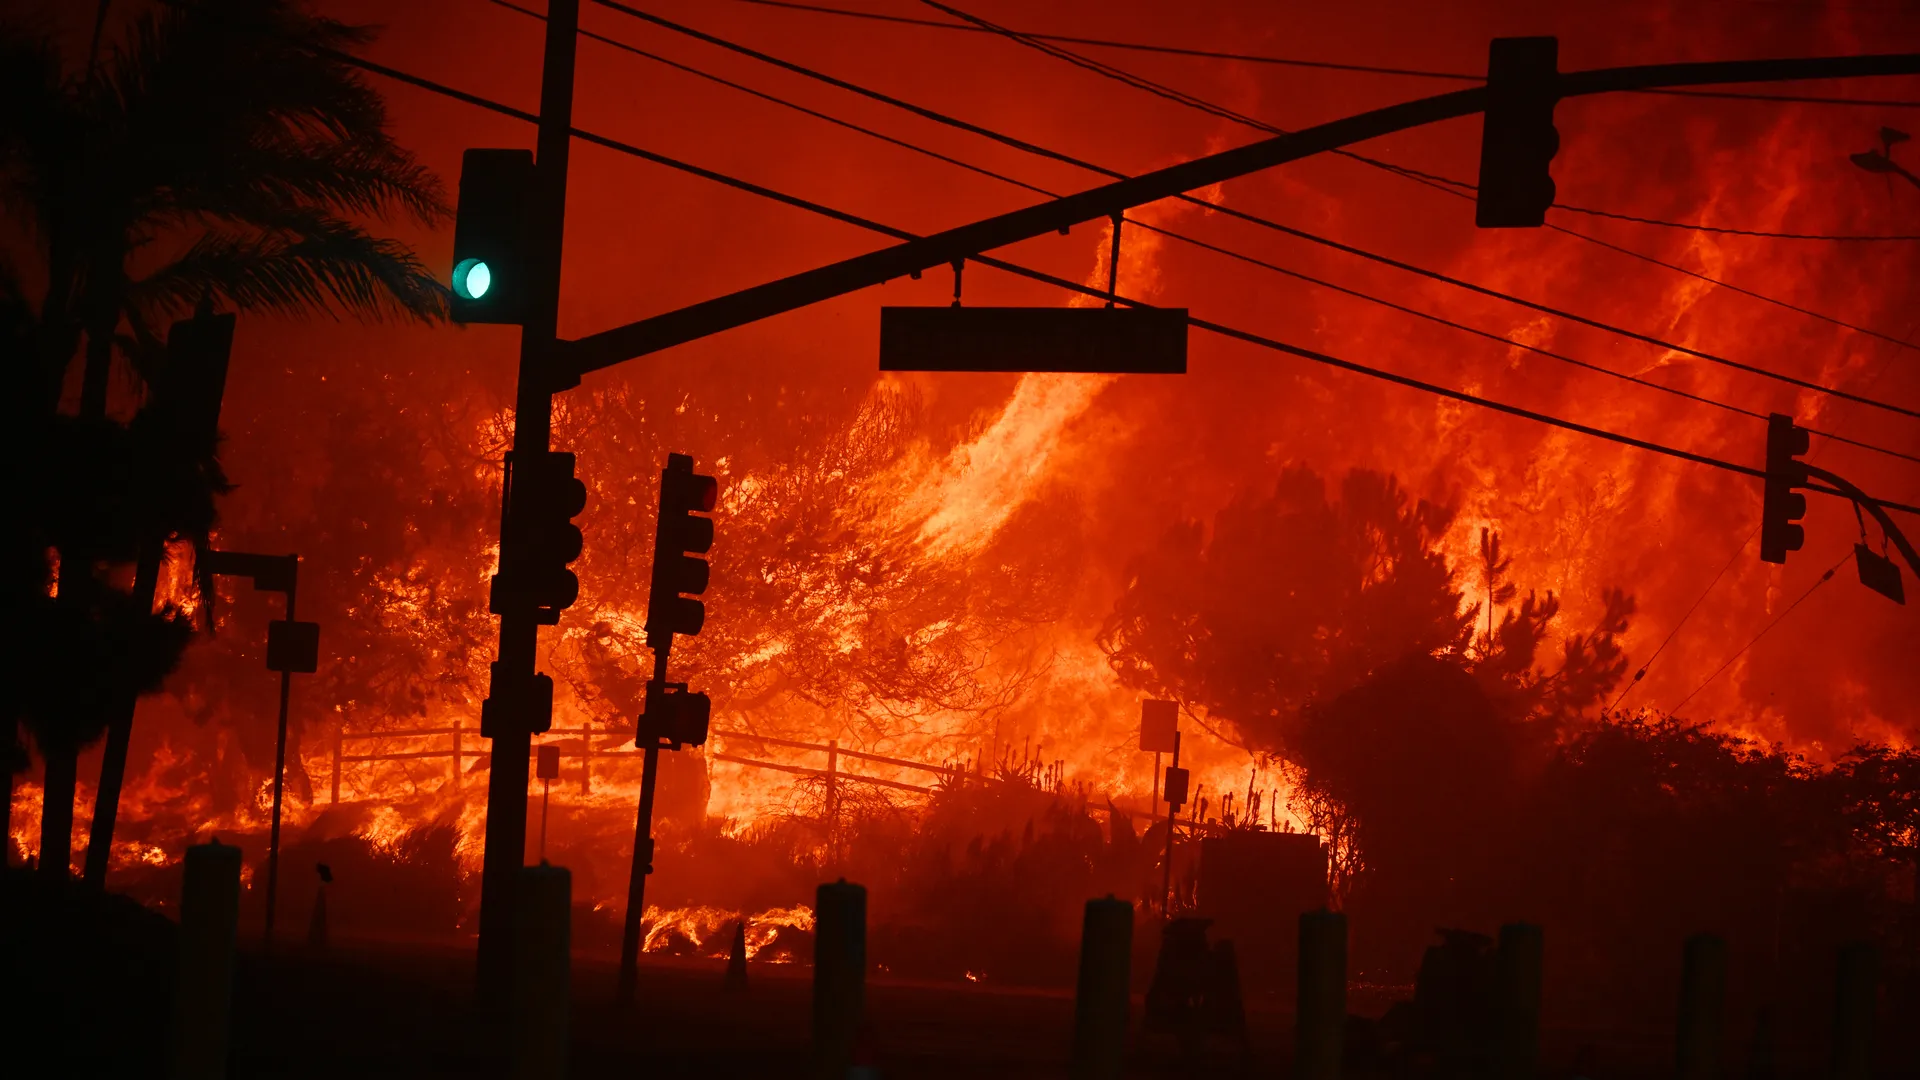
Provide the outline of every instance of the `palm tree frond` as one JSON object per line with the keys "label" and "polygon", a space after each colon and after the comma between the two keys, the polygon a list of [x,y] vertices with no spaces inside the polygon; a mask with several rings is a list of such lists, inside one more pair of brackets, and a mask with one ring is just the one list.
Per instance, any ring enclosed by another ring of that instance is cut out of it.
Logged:
{"label": "palm tree frond", "polygon": [[375,237],[343,220],[314,216],[299,229],[246,235],[217,231],[207,233],[178,259],[130,287],[130,305],[152,313],[187,310],[209,291],[240,311],[298,314],[317,309],[375,319],[399,317],[436,321],[447,317],[449,293],[421,263],[411,249],[398,241]]}

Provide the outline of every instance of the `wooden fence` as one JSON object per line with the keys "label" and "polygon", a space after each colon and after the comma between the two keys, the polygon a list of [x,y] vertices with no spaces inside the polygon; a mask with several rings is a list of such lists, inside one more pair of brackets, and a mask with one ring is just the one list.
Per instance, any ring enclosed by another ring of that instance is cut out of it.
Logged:
{"label": "wooden fence", "polygon": [[[768,761],[736,754],[710,745],[705,752],[711,760],[826,780],[826,820],[836,821],[842,783],[856,783],[920,794],[932,794],[938,787],[972,783],[1009,783],[1014,781],[983,772],[983,762],[932,764],[841,747],[836,739],[817,744],[728,729],[714,729],[710,734],[726,743],[745,742],[824,755],[824,768]],[[491,758],[488,749],[467,749],[466,738],[478,734],[461,722],[450,727],[349,733],[337,728],[332,745],[331,802],[338,804],[343,765],[391,761],[449,759],[451,783],[463,785],[466,763]],[[528,752],[535,755],[542,742],[554,736],[579,736],[558,742],[561,757],[581,759],[580,791],[590,793],[593,759],[641,755],[642,751],[633,748],[631,731],[588,723],[578,728],[555,728],[536,736]],[[387,739],[447,739],[446,748],[345,754],[346,743]],[[927,774],[929,782],[923,785],[847,771],[841,763],[848,758]],[[1219,830],[1223,825],[1195,820],[1196,803],[1187,816],[1176,819],[1177,828],[1196,834]],[[1143,814],[1114,807],[1114,812],[1128,819],[1147,818],[1150,824],[1164,819],[1164,813]],[[1039,776],[1050,772],[1057,783],[1064,770],[1062,766],[1042,767]],[[598,749],[593,745],[596,732],[605,740]]]}

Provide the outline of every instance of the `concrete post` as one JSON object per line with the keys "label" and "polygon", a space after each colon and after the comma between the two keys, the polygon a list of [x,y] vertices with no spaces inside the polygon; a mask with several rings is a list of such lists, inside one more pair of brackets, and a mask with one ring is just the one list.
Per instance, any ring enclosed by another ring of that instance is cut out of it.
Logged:
{"label": "concrete post", "polygon": [[1295,1061],[1292,1080],[1337,1080],[1341,1077],[1346,1015],[1346,980],[1347,924],[1344,914],[1324,910],[1302,914],[1299,918]]}
{"label": "concrete post", "polygon": [[560,1080],[568,1075],[571,876],[566,869],[544,865],[520,868],[516,880],[512,1020],[513,1028],[512,1075],[521,1080]]}
{"label": "concrete post", "polygon": [[221,1080],[227,1075],[240,891],[241,853],[239,847],[219,844],[217,840],[187,849],[180,911],[179,954],[174,1006],[173,1077],[177,1080]]}
{"label": "concrete post", "polygon": [[812,1031],[816,1074],[824,1080],[841,1080],[849,1068],[864,1009],[866,889],[843,880],[819,886],[816,893]]}
{"label": "concrete post", "polygon": [[1832,1049],[1832,1080],[1869,1080],[1874,1074],[1874,1030],[1877,1006],[1877,958],[1874,945],[1869,942],[1854,942],[1842,946],[1839,953]]}
{"label": "concrete post", "polygon": [[1118,1080],[1122,1073],[1130,1000],[1130,966],[1134,905],[1111,896],[1086,902],[1076,993],[1071,1075],[1076,1080]]}
{"label": "concrete post", "polygon": [[1726,943],[1714,935],[1698,934],[1689,938],[1684,946],[1683,975],[1680,993],[1676,1051],[1679,1080],[1717,1080],[1720,1076],[1727,955]]}
{"label": "concrete post", "polygon": [[1529,1080],[1536,1074],[1540,1043],[1540,1016],[1542,996],[1543,936],[1540,927],[1521,922],[1501,927],[1497,956],[1497,976],[1493,1076],[1499,1080]]}

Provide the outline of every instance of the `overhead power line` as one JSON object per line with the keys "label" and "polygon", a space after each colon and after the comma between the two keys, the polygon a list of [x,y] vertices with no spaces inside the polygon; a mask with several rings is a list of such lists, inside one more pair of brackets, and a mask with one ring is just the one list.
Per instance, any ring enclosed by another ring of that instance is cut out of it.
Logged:
{"label": "overhead power line", "polygon": [[[797,65],[677,24],[654,20],[659,25],[759,60],[911,112],[931,120],[998,141],[1004,144],[1113,177],[1119,174],[999,133]],[[1917,345],[1891,335],[1819,312],[1551,222],[1545,228],[1791,311],[1907,349],[1920,349]],[[812,5],[784,5],[771,0],[741,0],[747,2],[796,7],[864,17],[870,13],[848,12]],[[1408,167],[1376,163],[1401,174],[1438,181],[1443,179]],[[944,28],[992,33],[983,28],[924,20],[908,20]],[[1189,202],[1205,203],[1190,196]],[[1696,93],[1674,90],[1666,93]],[[888,21],[903,17],[885,16]]]}
{"label": "overhead power line", "polygon": [[[1551,209],[1584,215],[1664,228],[1707,233],[1772,239],[1829,242],[1909,242],[1920,240],[1920,234],[1834,234],[1802,233],[1735,228],[1646,217],[1555,202]],[[1362,158],[1362,160],[1408,177],[1428,182],[1449,194],[1471,201],[1478,190],[1477,185],[1458,179],[1383,162],[1378,163]],[[1575,236],[1585,235],[1561,230]]]}
{"label": "overhead power line", "polygon": [[1855,556],[1849,551],[1819,578],[1791,604],[1763,628],[1675,706],[1669,713],[1676,715],[1696,696],[1728,669],[1735,662],[1790,615],[1819,588],[1832,579],[1840,566]]}
{"label": "overhead power line", "polygon": [[[1129,41],[1020,31],[1021,35],[1041,40],[1149,53],[1351,73],[1409,77],[1472,83],[1485,82],[1485,75],[1374,65],[1354,64],[1218,50],[1199,49]],[[870,12],[785,0],[736,0],[758,6],[949,31],[991,33],[983,28],[961,23]],[[1920,108],[1920,101],[1885,100],[1773,94],[1752,92],[1657,89],[1630,92],[1719,99],[1877,107]]]}
{"label": "overhead power line", "polygon": [[[1919,419],[1920,411],[1870,399],[1763,368],[1750,365],[1535,302],[1299,229],[1202,197],[1184,193],[1180,200],[1288,235],[1479,294],[1734,369]],[[1125,178],[1127,174],[942,113],[763,52],[613,0],[593,0],[600,5],[643,21],[918,115],[935,122],[969,132],[1021,150],[1113,178]]]}
{"label": "overhead power line", "polygon": [[[935,0],[921,0],[922,4],[977,25],[979,29],[992,32],[1093,73],[1212,116],[1271,134],[1292,134],[1286,129],[1261,119],[1018,32]],[[1638,216],[1554,202],[1553,209],[1673,229],[1771,239],[1831,242],[1909,242],[1920,239],[1920,235],[1848,234],[1818,234],[1719,227]],[[1458,179],[1378,160],[1349,150],[1337,149],[1331,153],[1461,196],[1461,191],[1477,192],[1476,185]]]}
{"label": "overhead power line", "polygon": [[[1765,478],[1765,470],[1604,429],[1361,364],[1209,320],[1189,316],[1188,325],[1220,335],[1362,375],[1611,442],[1755,478]],[[593,132],[573,127],[574,137],[790,206],[902,240],[922,239],[918,234],[648,150]],[[501,114],[537,124],[535,114],[336,50],[317,50],[344,63]],[[991,256],[971,255],[970,261],[1090,297],[1107,299],[1109,292]],[[1920,506],[1876,498],[1871,501],[1884,509],[1920,516]],[[1805,489],[1846,499],[1848,494],[1823,484],[1809,484]],[[1139,300],[1119,295],[1114,299],[1131,307],[1151,307]]]}
{"label": "overhead power line", "polygon": [[1585,215],[1646,225],[1716,234],[1787,240],[1836,242],[1908,242],[1920,240],[1920,235],[1910,234],[1817,234],[1758,230],[1669,221],[1622,213],[1555,203],[1553,208]]}
{"label": "overhead power line", "polygon": [[[1165,228],[1128,218],[1133,226],[1279,274],[1498,343],[1670,395],[1763,421],[1765,414],[1598,365],[1398,303]],[[1057,198],[1060,193],[796,103],[603,35],[583,30],[581,34],[615,48],[829,123],[1034,193]],[[1920,464],[1920,457],[1834,433],[1808,428],[1813,434],[1896,458]],[[509,0],[487,1],[537,20],[543,15]]]}
{"label": "overhead power line", "polygon": [[1920,345],[1884,332],[1798,305],[1654,256],[1581,232],[1548,221],[1546,228],[1615,252],[1802,315],[1909,350],[1920,349]]}

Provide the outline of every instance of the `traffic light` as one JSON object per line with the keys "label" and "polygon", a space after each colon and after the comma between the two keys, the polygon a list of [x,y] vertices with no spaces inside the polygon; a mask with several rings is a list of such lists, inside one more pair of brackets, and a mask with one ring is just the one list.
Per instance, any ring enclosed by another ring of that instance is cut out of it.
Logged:
{"label": "traffic light", "polygon": [[[490,739],[504,735],[509,729],[502,726],[503,719],[510,713],[517,712],[516,726],[523,726],[529,733],[543,733],[551,729],[554,689],[553,678],[543,673],[534,673],[523,683],[517,685],[510,665],[504,669],[500,660],[490,663],[490,694],[483,702],[481,712],[481,736]],[[516,701],[520,707],[516,710],[510,708]]]}
{"label": "traffic light", "polygon": [[685,746],[702,746],[707,739],[711,712],[711,701],[707,694],[689,692],[685,683],[663,683],[656,681],[647,683],[645,709],[639,720],[637,746],[678,750]]}
{"label": "traffic light", "polygon": [[529,277],[525,224],[534,171],[533,155],[525,150],[471,149],[464,152],[455,225],[451,315],[458,323],[519,324],[524,320]]}
{"label": "traffic light", "polygon": [[709,584],[709,563],[701,556],[711,549],[714,539],[713,519],[696,515],[712,512],[716,504],[718,485],[714,477],[694,473],[691,456],[672,453],[662,474],[660,503],[646,628],[649,648],[670,649],[673,634],[698,635],[704,623],[704,603],[691,597],[703,594]]}
{"label": "traffic light", "polygon": [[167,335],[164,370],[154,383],[153,407],[163,412],[175,432],[211,453],[218,436],[218,423],[236,323],[235,314],[214,314],[208,304],[192,318],[173,323]]}
{"label": "traffic light", "polygon": [[1553,124],[1553,112],[1558,99],[1557,37],[1494,38],[1490,50],[1475,224],[1482,228],[1540,227],[1557,193],[1548,168],[1559,147],[1559,135]]}
{"label": "traffic light", "polygon": [[570,520],[582,512],[586,502],[586,486],[573,475],[577,458],[569,452],[511,453],[506,496],[501,571],[494,577],[491,609],[496,615],[534,609],[536,623],[555,626],[560,611],[577,601],[579,581],[567,565],[579,558],[583,550],[583,532]]}
{"label": "traffic light", "polygon": [[1763,500],[1763,515],[1760,532],[1760,555],[1764,562],[1785,563],[1787,552],[1801,549],[1805,530],[1795,522],[1806,513],[1806,498],[1792,489],[1805,485],[1808,478],[1806,467],[1796,459],[1809,450],[1810,434],[1795,425],[1791,417],[1772,413],[1769,420]]}

